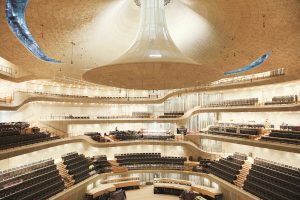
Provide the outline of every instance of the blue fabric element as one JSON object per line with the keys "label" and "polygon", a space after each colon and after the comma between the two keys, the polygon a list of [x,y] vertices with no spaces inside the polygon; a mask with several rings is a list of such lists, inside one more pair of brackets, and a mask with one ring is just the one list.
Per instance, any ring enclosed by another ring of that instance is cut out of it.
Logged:
{"label": "blue fabric element", "polygon": [[224,76],[225,75],[235,74],[247,71],[260,65],[270,56],[272,52],[271,51],[267,53],[260,57],[256,60],[250,64],[239,69],[230,71],[224,72]]}
{"label": "blue fabric element", "polygon": [[29,0],[6,0],[6,19],[11,29],[22,43],[23,43],[25,47],[37,57],[44,61],[46,61],[56,63],[60,63],[62,62],[48,57],[41,49],[34,39],[28,28],[25,18],[25,11],[27,7]]}

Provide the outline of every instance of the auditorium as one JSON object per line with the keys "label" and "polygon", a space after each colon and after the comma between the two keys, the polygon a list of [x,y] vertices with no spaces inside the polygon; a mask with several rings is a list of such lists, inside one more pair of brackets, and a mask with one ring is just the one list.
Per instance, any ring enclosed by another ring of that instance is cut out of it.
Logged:
{"label": "auditorium", "polygon": [[78,0],[0,0],[0,200],[300,200],[300,194],[300,39],[300,0]]}

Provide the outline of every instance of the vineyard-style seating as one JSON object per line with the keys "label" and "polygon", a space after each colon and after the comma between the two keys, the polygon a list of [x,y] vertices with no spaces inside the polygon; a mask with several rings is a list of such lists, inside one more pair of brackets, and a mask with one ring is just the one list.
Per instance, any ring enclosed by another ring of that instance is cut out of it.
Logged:
{"label": "vineyard-style seating", "polygon": [[227,100],[211,103],[210,103],[205,106],[210,107],[219,107],[236,106],[249,106],[254,105],[258,103],[258,98],[250,98],[248,99],[241,99]]}
{"label": "vineyard-style seating", "polygon": [[300,187],[300,169],[270,161],[264,159],[256,158],[250,170],[244,185],[243,189],[263,199],[270,200],[291,200],[300,199],[300,193],[299,195]]}
{"label": "vineyard-style seating", "polygon": [[85,200],[106,200],[115,199],[122,200],[126,200],[126,195],[125,191],[121,189],[117,191],[116,190],[115,186],[112,184],[105,184],[91,190],[86,193]]}
{"label": "vineyard-style seating", "polygon": [[[30,92],[26,91],[26,93],[31,93],[39,95],[42,95],[57,96],[71,98],[91,98],[91,97],[90,96],[80,95],[72,94],[54,93],[47,92],[41,91],[36,91]],[[96,98],[103,99],[127,99],[125,100],[132,99],[141,99],[154,98],[158,98],[158,96],[125,96],[93,96],[92,98]]]}
{"label": "vineyard-style seating", "polygon": [[29,124],[26,122],[10,122],[6,123],[7,122],[3,123],[0,123],[0,132],[2,132],[8,130],[19,130],[19,131],[29,127]]}
{"label": "vineyard-style seating", "polygon": [[263,136],[262,138],[261,136],[261,140],[273,142],[286,143],[290,144],[294,144],[298,145],[300,144],[300,140],[292,139],[285,138],[273,137],[267,136]]}
{"label": "vineyard-style seating", "polygon": [[46,199],[64,190],[64,184],[58,170],[57,169],[53,159],[48,159],[19,167],[4,171],[0,172],[0,200],[10,200],[14,199],[23,200],[42,199]]}
{"label": "vineyard-style seating", "polygon": [[115,157],[120,166],[126,167],[129,169],[141,169],[158,168],[179,169],[179,170],[184,168],[184,163],[187,159],[183,157],[164,157],[159,153],[133,153],[131,154],[121,154],[115,155]]}
{"label": "vineyard-style seating", "polygon": [[265,102],[265,105],[269,105],[282,104],[288,104],[295,103],[299,100],[298,99],[297,95],[290,95],[288,96],[277,96],[273,97],[271,102]]}
{"label": "vineyard-style seating", "polygon": [[153,113],[147,112],[132,112],[132,117],[135,118],[150,118],[152,114]]}
{"label": "vineyard-style seating", "polygon": [[180,117],[184,115],[184,112],[165,112],[164,115],[159,116],[159,118],[175,118]]}
{"label": "vineyard-style seating", "polygon": [[300,143],[300,132],[296,131],[292,131],[276,130],[272,130],[269,136],[265,136],[261,137],[261,140],[268,141],[284,143],[294,144],[299,145]]}
{"label": "vineyard-style seating", "polygon": [[148,133],[141,133],[136,131],[132,131],[128,130],[129,131],[112,131],[111,130],[110,135],[112,135],[116,138],[115,139],[122,141],[131,140],[144,140],[142,139],[149,140],[171,140],[175,139],[175,135],[174,134],[166,133],[152,133],[154,134]]}
{"label": "vineyard-style seating", "polygon": [[298,131],[292,131],[276,130],[272,130],[272,132],[267,136],[265,136],[261,137],[261,140],[275,142],[287,143],[292,144],[300,144],[300,132]]}
{"label": "vineyard-style seating", "polygon": [[92,158],[92,162],[94,166],[94,170],[98,173],[100,174],[101,173],[111,172],[111,165],[107,160],[107,159],[106,155],[101,155],[97,156],[93,156]]}
{"label": "vineyard-style seating", "polygon": [[78,154],[77,152],[72,152],[68,154],[62,156],[63,164],[66,165],[66,169],[67,169],[69,174],[72,175],[75,182],[76,183],[80,182],[86,179],[96,172],[93,170],[94,166],[92,165],[92,161],[88,158],[86,158],[83,154],[79,155]]}
{"label": "vineyard-style seating", "polygon": [[105,138],[105,137],[100,134],[102,133],[94,132],[90,132],[83,134],[92,138],[91,139],[95,140],[93,141],[102,142],[110,142],[110,140]]}
{"label": "vineyard-style seating", "polygon": [[285,125],[281,125],[280,127],[280,131],[286,130],[293,131],[300,131],[300,126]]}
{"label": "vineyard-style seating", "polygon": [[70,116],[65,116],[65,119],[90,119],[90,117],[88,116],[78,116],[68,115]]}
{"label": "vineyard-style seating", "polygon": [[175,139],[175,135],[171,134],[173,135],[143,135],[143,139],[150,140],[171,140]]}
{"label": "vineyard-style seating", "polygon": [[14,122],[10,123],[0,123],[0,150],[2,150],[17,147],[36,143],[59,139],[58,135],[51,138],[49,133],[42,132],[41,133],[39,128],[37,127],[29,128],[29,124],[25,122]]}
{"label": "vineyard-style seating", "polygon": [[208,159],[204,159],[200,158],[198,160],[199,164],[198,166],[194,166],[192,170],[196,172],[207,173],[209,173],[209,169],[212,162],[214,162]]}
{"label": "vineyard-style seating", "polygon": [[233,156],[229,156],[226,158],[222,158],[218,161],[215,161],[211,163],[209,171],[211,173],[231,183],[233,183],[234,180],[236,180],[237,176],[238,175],[240,171],[239,171],[247,158],[247,156],[243,154],[238,153],[234,153],[234,155]]}
{"label": "vineyard-style seating", "polygon": [[142,139],[142,135],[135,131],[112,131],[111,130],[110,135],[112,135],[118,140],[124,141],[127,140],[137,140]]}
{"label": "vineyard-style seating", "polygon": [[210,134],[219,135],[235,137],[244,138],[252,138],[257,136],[260,134],[260,130],[258,129],[247,129],[241,128],[239,129],[235,127],[223,127],[213,126],[209,128],[208,133]]}

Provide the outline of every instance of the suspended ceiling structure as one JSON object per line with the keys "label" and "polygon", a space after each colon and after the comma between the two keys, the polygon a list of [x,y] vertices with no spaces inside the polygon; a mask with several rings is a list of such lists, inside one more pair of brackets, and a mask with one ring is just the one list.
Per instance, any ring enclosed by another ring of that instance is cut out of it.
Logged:
{"label": "suspended ceiling structure", "polygon": [[[281,0],[252,1],[222,0],[215,1],[205,0],[173,0],[169,1],[157,0],[153,1],[143,0],[119,0],[101,1],[95,0],[87,1],[73,0],[57,1],[41,1],[29,0],[24,10],[24,19],[32,37],[42,52],[50,58],[47,62],[33,54],[14,33],[7,20],[8,12],[1,12],[0,22],[1,28],[0,33],[1,49],[0,47],[1,66],[10,67],[14,69],[13,77],[23,80],[38,79],[52,79],[58,75],[62,74],[73,78],[98,84],[104,86],[144,90],[158,90],[190,87],[218,80],[224,78],[251,74],[273,70],[279,68],[285,68],[286,72],[285,78],[279,81],[297,80],[300,74],[299,68],[300,36],[300,1],[296,0],[281,1]],[[6,1],[0,1],[3,10],[7,9]],[[232,74],[227,72],[235,72],[239,74]],[[51,62],[52,59],[60,62]]]}

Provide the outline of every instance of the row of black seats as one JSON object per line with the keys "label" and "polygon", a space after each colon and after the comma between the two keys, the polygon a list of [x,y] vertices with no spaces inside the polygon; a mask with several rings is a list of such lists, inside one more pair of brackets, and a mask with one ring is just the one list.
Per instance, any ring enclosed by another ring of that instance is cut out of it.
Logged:
{"label": "row of black seats", "polygon": [[85,200],[126,200],[127,198],[126,199],[126,194],[124,190],[123,189],[119,189],[119,190],[112,192],[106,192],[103,194],[98,196],[96,195],[95,197],[91,195],[87,195],[85,196]]}
{"label": "row of black seats", "polygon": [[209,159],[204,159],[200,157],[198,159],[199,164],[198,166],[194,166],[192,170],[196,172],[207,173],[209,173],[209,170],[210,166],[213,161],[212,161]]}
{"label": "row of black seats", "polygon": [[1,173],[4,178],[0,183],[0,200],[13,200],[11,199],[26,200],[38,199],[40,200],[47,199],[52,196],[64,190],[64,184],[62,179],[57,169],[53,159],[49,159],[42,161],[38,162],[3,172]]}
{"label": "row of black seats", "polygon": [[300,144],[300,140],[294,139],[285,138],[275,137],[268,136],[264,136],[260,138],[260,140],[273,142],[282,143],[293,144],[298,145]]}
{"label": "row of black seats", "polygon": [[25,122],[6,122],[4,123],[0,123],[0,134],[2,131],[13,130],[21,130],[29,127],[29,123]]}
{"label": "row of black seats", "polygon": [[208,133],[211,134],[217,135],[228,136],[233,137],[244,138],[249,139],[250,137],[250,135],[246,134],[230,133],[231,132],[217,131],[209,130]]}
{"label": "row of black seats", "polygon": [[256,158],[255,160],[255,164],[257,164],[268,168],[275,169],[273,170],[284,172],[284,173],[293,175],[299,178],[300,178],[300,169],[298,168],[283,164],[267,160],[266,159]]}
{"label": "row of black seats", "polygon": [[175,139],[175,135],[143,135],[143,136],[142,138],[146,140],[173,140]]}
{"label": "row of black seats", "polygon": [[131,154],[115,155],[115,159],[116,158],[119,165],[128,167],[132,167],[130,166],[143,168],[147,166],[158,166],[163,165],[170,166],[174,165],[175,166],[183,166],[185,161],[188,160],[184,157],[173,157],[163,156],[162,157],[160,153],[135,153]]}
{"label": "row of black seats", "polygon": [[[259,130],[257,129],[239,129],[239,134],[252,135],[259,135]],[[225,132],[234,133],[238,133],[238,132],[237,128],[233,127],[227,127],[229,128],[225,128]]]}
{"label": "row of black seats", "polygon": [[22,146],[37,143],[52,140],[60,138],[58,137],[53,137],[48,133],[42,132],[41,133],[39,128],[37,127],[33,127],[29,129],[29,124],[25,122],[12,122],[8,123],[0,123],[0,150],[1,150]]}
{"label": "row of black seats", "polygon": [[154,187],[154,194],[169,194],[178,196],[181,195],[181,193],[184,191],[180,189],[170,188]]}
{"label": "row of black seats", "polygon": [[147,158],[147,157],[139,159],[137,158],[131,157],[131,158],[119,160],[119,159],[117,160],[120,165],[127,165],[144,164],[168,164],[179,165],[183,165],[184,163],[184,158],[180,157],[169,157],[151,158]]}
{"label": "row of black seats", "polygon": [[15,176],[18,176],[33,170],[44,167],[51,164],[52,163],[52,159],[46,159],[48,160],[43,160],[36,162],[28,164],[18,167],[2,171],[0,171],[0,181],[2,182],[4,180],[9,179]]}
{"label": "row of black seats", "polygon": [[132,117],[137,118],[150,118],[152,114],[153,113],[147,112],[132,112]]}
{"label": "row of black seats", "polygon": [[263,136],[261,139],[261,140],[277,142],[293,144],[300,144],[300,132],[292,131],[273,130],[272,130],[269,136]]}
{"label": "row of black seats", "polygon": [[184,112],[164,112],[164,115],[159,116],[159,118],[176,118],[184,115]]}
{"label": "row of black seats", "polygon": [[285,104],[296,103],[298,100],[298,96],[296,95],[292,95],[288,96],[279,96],[273,97],[271,102],[266,102],[265,105],[283,104]]}
{"label": "row of black seats", "polygon": [[90,119],[90,117],[88,116],[78,116],[68,115],[70,116],[65,116],[65,119]]}
{"label": "row of black seats", "polygon": [[115,138],[121,141],[132,140],[140,140],[142,139],[142,135],[136,133],[132,134],[126,133],[124,134],[119,134],[115,135]]}
{"label": "row of black seats", "polygon": [[223,129],[222,127],[217,126],[213,126],[209,128],[208,133],[211,134],[220,135],[236,137],[245,138],[250,138],[254,136],[258,136],[260,134],[259,129],[245,129],[243,128],[238,130],[236,127],[227,127]]}
{"label": "row of black seats", "polygon": [[171,140],[175,139],[175,135],[172,134],[168,135],[165,134],[159,135],[143,134],[136,132],[133,131],[129,132],[130,131],[126,132],[121,131],[119,132],[113,132],[115,138],[121,141],[132,140],[144,140],[142,139],[149,140]]}
{"label": "row of black seats", "polygon": [[153,158],[154,156],[154,158],[161,157],[161,153],[127,153],[125,154],[116,154],[113,156],[117,159],[121,159],[123,158],[127,159],[126,158],[134,156],[134,157],[138,157],[142,158],[146,156],[149,158]]}
{"label": "row of black seats", "polygon": [[92,140],[93,139],[94,141],[101,142],[109,142],[111,141],[107,139],[103,136],[99,135],[92,135],[94,136],[90,136]]}
{"label": "row of black seats", "polygon": [[111,168],[111,164],[108,161],[106,155],[97,155],[99,156],[94,156],[93,155],[92,160],[94,167],[95,170],[97,174],[102,173],[111,172],[112,166]]}
{"label": "row of black seats", "polygon": [[94,168],[93,170],[94,167],[91,160],[83,155],[81,154],[80,156],[77,152],[73,152],[62,156],[63,164],[66,165],[67,170],[70,175],[73,175],[73,179],[75,180],[75,184],[76,183],[80,182],[88,178],[93,174],[95,173]]}
{"label": "row of black seats", "polygon": [[212,103],[207,104],[207,107],[212,107],[233,106],[243,106],[256,105],[254,104],[258,103],[258,98],[251,98],[247,99],[242,99],[226,100],[218,102]]}
{"label": "row of black seats", "polygon": [[294,133],[294,130],[297,134],[297,132],[300,133],[299,130],[300,132],[300,126],[296,126],[286,125],[281,125],[280,128],[280,130],[276,130],[277,132],[280,131],[287,131],[285,130],[293,131]]}
{"label": "row of black seats", "polygon": [[31,144],[48,141],[58,139],[60,138],[58,136],[50,137],[50,134],[41,132],[42,133],[24,134],[12,135],[8,136],[0,137],[0,150],[8,149],[11,148],[18,147]]}
{"label": "row of black seats", "polygon": [[209,169],[209,172],[231,183],[233,183],[234,180],[236,180],[237,176],[240,172],[239,170],[243,167],[242,166],[247,158],[247,157],[245,154],[235,153],[231,156],[226,157],[228,158],[222,158],[217,161],[212,162]]}
{"label": "row of black seats", "polygon": [[254,194],[259,197],[266,200],[293,200],[300,199],[300,193],[299,195],[300,187],[300,169],[281,164],[265,160],[265,159],[256,158],[251,168],[244,184],[243,189],[249,192]]}

